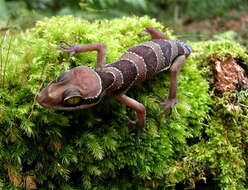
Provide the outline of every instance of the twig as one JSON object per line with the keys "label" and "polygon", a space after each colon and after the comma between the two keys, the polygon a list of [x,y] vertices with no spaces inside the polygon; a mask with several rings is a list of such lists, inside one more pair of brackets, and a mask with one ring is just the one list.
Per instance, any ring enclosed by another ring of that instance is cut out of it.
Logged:
{"label": "twig", "polygon": [[[6,37],[7,32],[6,30],[1,41],[0,47],[1,51],[0,60],[0,79],[1,79],[1,73],[3,75],[2,78],[2,86],[1,84],[1,80],[0,81],[0,85],[3,87],[5,86],[3,84],[4,80],[4,73],[3,69],[4,71],[3,64],[4,64],[3,61],[3,48],[4,50],[3,45],[4,41]],[[8,27],[9,21],[8,19],[7,24],[8,25],[4,28]]]}
{"label": "twig", "polygon": [[38,89],[38,91],[35,95],[33,101],[33,102],[30,113],[28,117],[28,119],[30,119],[32,115],[34,108],[36,100],[38,96],[39,92],[41,89],[46,79],[45,77],[43,80],[44,75],[46,66],[46,62],[45,65],[43,67],[42,72],[40,77],[43,79],[40,85]]}
{"label": "twig", "polygon": [[3,84],[2,83],[4,89],[5,83],[4,85],[5,82],[5,77],[7,64],[9,60],[9,54],[12,41],[12,37],[10,34],[10,40],[8,46],[6,58],[4,65],[2,69],[3,69],[3,82],[2,80]]}
{"label": "twig", "polygon": [[10,27],[1,27],[0,30],[0,32],[9,30],[10,29],[12,28]]}

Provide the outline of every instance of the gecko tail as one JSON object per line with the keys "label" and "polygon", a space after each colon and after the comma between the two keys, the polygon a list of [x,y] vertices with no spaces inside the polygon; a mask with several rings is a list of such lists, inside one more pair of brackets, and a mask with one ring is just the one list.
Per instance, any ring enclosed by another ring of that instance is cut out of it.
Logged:
{"label": "gecko tail", "polygon": [[184,48],[185,54],[187,57],[193,52],[193,51],[192,47],[188,44],[184,42],[181,41],[179,42],[182,47]]}

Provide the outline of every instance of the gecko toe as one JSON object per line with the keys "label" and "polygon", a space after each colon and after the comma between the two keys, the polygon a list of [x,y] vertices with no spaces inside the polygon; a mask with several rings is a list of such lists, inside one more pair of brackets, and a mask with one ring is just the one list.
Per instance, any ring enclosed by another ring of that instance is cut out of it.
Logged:
{"label": "gecko toe", "polygon": [[69,47],[72,47],[73,45],[63,40],[60,40],[60,42],[65,44]]}
{"label": "gecko toe", "polygon": [[165,111],[170,110],[170,111],[174,108],[175,104],[177,104],[179,101],[176,99],[167,99],[162,103],[161,104],[161,105],[163,108],[161,112],[158,114],[160,115],[164,113]]}
{"label": "gecko toe", "polygon": [[143,132],[147,133],[147,131],[144,126],[143,124],[139,124],[141,123],[136,120],[137,121],[130,120],[126,115],[127,120],[129,124],[132,128],[130,131],[131,132],[133,132],[137,134],[141,132]]}
{"label": "gecko toe", "polygon": [[57,46],[58,49],[64,52],[70,53],[68,54],[71,56],[72,56],[76,53],[76,49],[75,49],[77,45],[75,44],[73,45],[69,43],[64,41],[65,40],[60,40],[60,42],[65,44],[66,45],[61,45]]}

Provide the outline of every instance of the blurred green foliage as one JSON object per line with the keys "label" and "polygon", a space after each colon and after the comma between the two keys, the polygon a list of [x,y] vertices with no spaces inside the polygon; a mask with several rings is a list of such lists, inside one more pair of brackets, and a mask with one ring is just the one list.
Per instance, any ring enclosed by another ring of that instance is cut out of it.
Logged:
{"label": "blurred green foliage", "polygon": [[162,10],[166,7],[168,7],[170,11],[166,13],[165,11],[166,15],[170,14],[174,12],[175,19],[179,19],[178,18],[183,16],[187,19],[196,20],[200,19],[211,18],[215,16],[228,16],[230,17],[235,15],[230,15],[229,10],[238,10],[243,11],[247,10],[247,5],[248,5],[246,0],[213,0],[209,1],[207,0],[203,1],[195,0],[158,0],[157,3],[163,5]]}
{"label": "blurred green foliage", "polygon": [[211,189],[247,189],[247,177],[245,165],[247,164],[247,140],[248,126],[247,109],[248,95],[246,91],[224,93],[223,97],[214,97],[212,87],[212,74],[209,64],[210,57],[217,54],[222,60],[231,55],[246,64],[248,63],[247,49],[232,41],[213,41],[190,43],[195,51],[187,60],[179,77],[178,99],[180,100],[173,112],[158,116],[161,107],[155,103],[158,94],[164,96],[168,93],[169,79],[167,73],[162,73],[145,82],[130,89],[128,95],[136,99],[145,105],[147,109],[147,133],[141,134],[140,141],[129,131],[130,127],[124,115],[132,117],[134,112],[111,97],[107,97],[95,107],[87,110],[68,112],[50,110],[42,107],[35,100],[41,88],[57,77],[64,70],[80,65],[95,66],[96,52],[81,53],[71,57],[55,49],[61,39],[71,43],[85,44],[100,41],[107,44],[107,64],[117,60],[125,50],[139,43],[149,40],[149,36],[139,37],[138,34],[142,32],[146,26],[150,25],[163,30],[170,39],[175,39],[171,32],[153,19],[146,17],[128,17],[120,19],[104,20],[91,22],[68,16],[66,17],[55,17],[38,22],[34,28],[17,34],[8,31],[1,37],[0,82],[0,185],[6,190],[15,189],[13,185],[20,181],[25,181],[29,175],[34,177],[39,189],[94,189],[98,190],[109,189],[114,190],[137,189],[141,190],[156,189],[174,189],[182,187],[194,188],[200,181],[213,182]]}
{"label": "blurred green foliage", "polygon": [[[82,64],[94,67],[95,53],[85,53],[71,58],[57,51],[55,47],[60,39],[84,44],[99,41],[107,42],[108,50],[107,63],[114,62],[127,48],[149,39],[148,37],[138,38],[137,34],[148,24],[162,29],[162,25],[148,18],[127,18],[108,21],[93,21],[96,19],[110,19],[130,15],[149,15],[168,25],[180,25],[201,19],[210,19],[214,17],[222,17],[223,21],[239,17],[241,13],[247,11],[247,0],[214,0],[208,1],[186,0],[78,0],[74,1],[60,0],[0,0],[0,27],[1,31],[0,46],[1,51],[0,64],[0,189],[18,189],[13,186],[13,178],[17,181],[19,174],[24,181],[28,176],[34,176],[40,189],[183,189],[180,187],[198,187],[200,182],[206,183],[206,189],[247,189],[247,144],[248,128],[247,110],[248,95],[246,91],[226,93],[221,97],[213,97],[212,84],[212,74],[209,64],[209,58],[216,54],[223,59],[231,55],[247,64],[248,60],[246,50],[235,42],[225,40],[235,40],[247,44],[235,31],[227,31],[213,36],[214,41],[191,43],[195,52],[187,61],[180,77],[179,96],[180,102],[170,117],[168,113],[160,118],[156,115],[161,109],[155,104],[156,98],[155,94],[167,94],[169,77],[160,75],[153,79],[135,87],[129,91],[129,95],[144,103],[148,110],[147,133],[143,135],[138,143],[133,134],[128,131],[129,127],[124,117],[127,113],[132,118],[132,111],[109,97],[95,108],[78,112],[59,112],[41,108],[35,101],[37,94],[42,86],[55,78],[61,71]],[[18,33],[23,29],[31,28],[39,20],[54,15],[72,15],[95,22],[91,23],[69,17],[48,19],[38,23],[36,27],[24,33]],[[165,29],[166,34],[174,39],[170,32]],[[14,30],[5,30],[5,26],[16,29]],[[192,39],[202,39],[191,34]],[[14,171],[15,175],[11,177],[9,171]]]}
{"label": "blurred green foliage", "polygon": [[[7,24],[7,27],[18,29],[26,29],[32,27],[36,21],[46,17],[50,17],[54,15],[73,15],[87,20],[102,19],[111,19],[124,16],[130,16],[135,15],[139,16],[148,15],[156,19],[163,24],[172,27],[177,27],[176,35],[181,36],[181,39],[201,40],[208,38],[212,38],[212,33],[207,30],[202,30],[198,31],[197,27],[186,31],[181,26],[203,19],[212,19],[221,18],[223,23],[230,20],[238,18],[248,9],[248,4],[247,0],[213,0],[209,1],[187,0],[134,0],[76,0],[72,1],[64,0],[0,0],[0,31],[5,30]],[[248,35],[246,24],[241,24],[244,26],[239,29],[234,26],[231,30],[238,32],[239,36],[234,39],[245,45],[247,45],[246,39]],[[221,25],[220,27],[215,29],[221,32],[225,32]],[[204,29],[204,26],[198,27]],[[241,29],[244,32],[240,32]]]}
{"label": "blurred green foliage", "polygon": [[227,18],[235,17],[235,14],[229,14],[230,10],[246,11],[248,7],[248,4],[246,0],[213,0],[209,1],[187,0],[155,0],[151,1],[147,0],[78,0],[71,1],[65,0],[21,0],[17,1],[9,0],[0,0],[0,17],[3,18],[9,17],[11,19],[16,19],[19,21],[19,16],[27,18],[31,16],[34,20],[38,19],[40,15],[48,16],[55,15],[71,15],[80,16],[86,19],[96,19],[111,18],[130,15],[138,15],[138,16],[146,14],[159,19],[163,23],[179,22],[179,18],[183,18],[187,21],[207,18],[211,18],[215,16],[224,16]]}

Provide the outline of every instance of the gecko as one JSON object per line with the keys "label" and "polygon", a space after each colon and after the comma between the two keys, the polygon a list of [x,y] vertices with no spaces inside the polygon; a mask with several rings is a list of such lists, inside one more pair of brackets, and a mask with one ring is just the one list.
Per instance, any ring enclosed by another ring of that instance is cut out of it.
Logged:
{"label": "gecko", "polygon": [[112,96],[136,112],[136,120],[129,120],[136,130],[141,131],[145,131],[146,113],[146,109],[144,105],[132,98],[126,95],[127,91],[133,86],[165,70],[169,70],[170,76],[170,85],[167,99],[160,103],[163,108],[161,112],[162,113],[167,110],[172,109],[178,101],[176,98],[177,84],[177,77],[180,70],[184,64],[186,58],[191,54],[192,50],[191,46],[184,42],[180,41],[171,40],[164,35],[162,31],[148,25],[145,30],[152,37],[151,41],[147,41],[130,48],[116,61],[110,64],[105,64],[106,50],[106,45],[100,42],[83,45],[73,45],[63,41],[64,45],[57,46],[59,50],[69,53],[71,57],[77,53],[92,51],[97,51],[96,69],[95,70],[87,66],[79,66],[63,72],[60,75],[57,79],[49,83],[48,86],[41,91],[38,97],[38,103],[45,107],[58,110],[76,110],[89,108],[99,103],[104,96]]}

